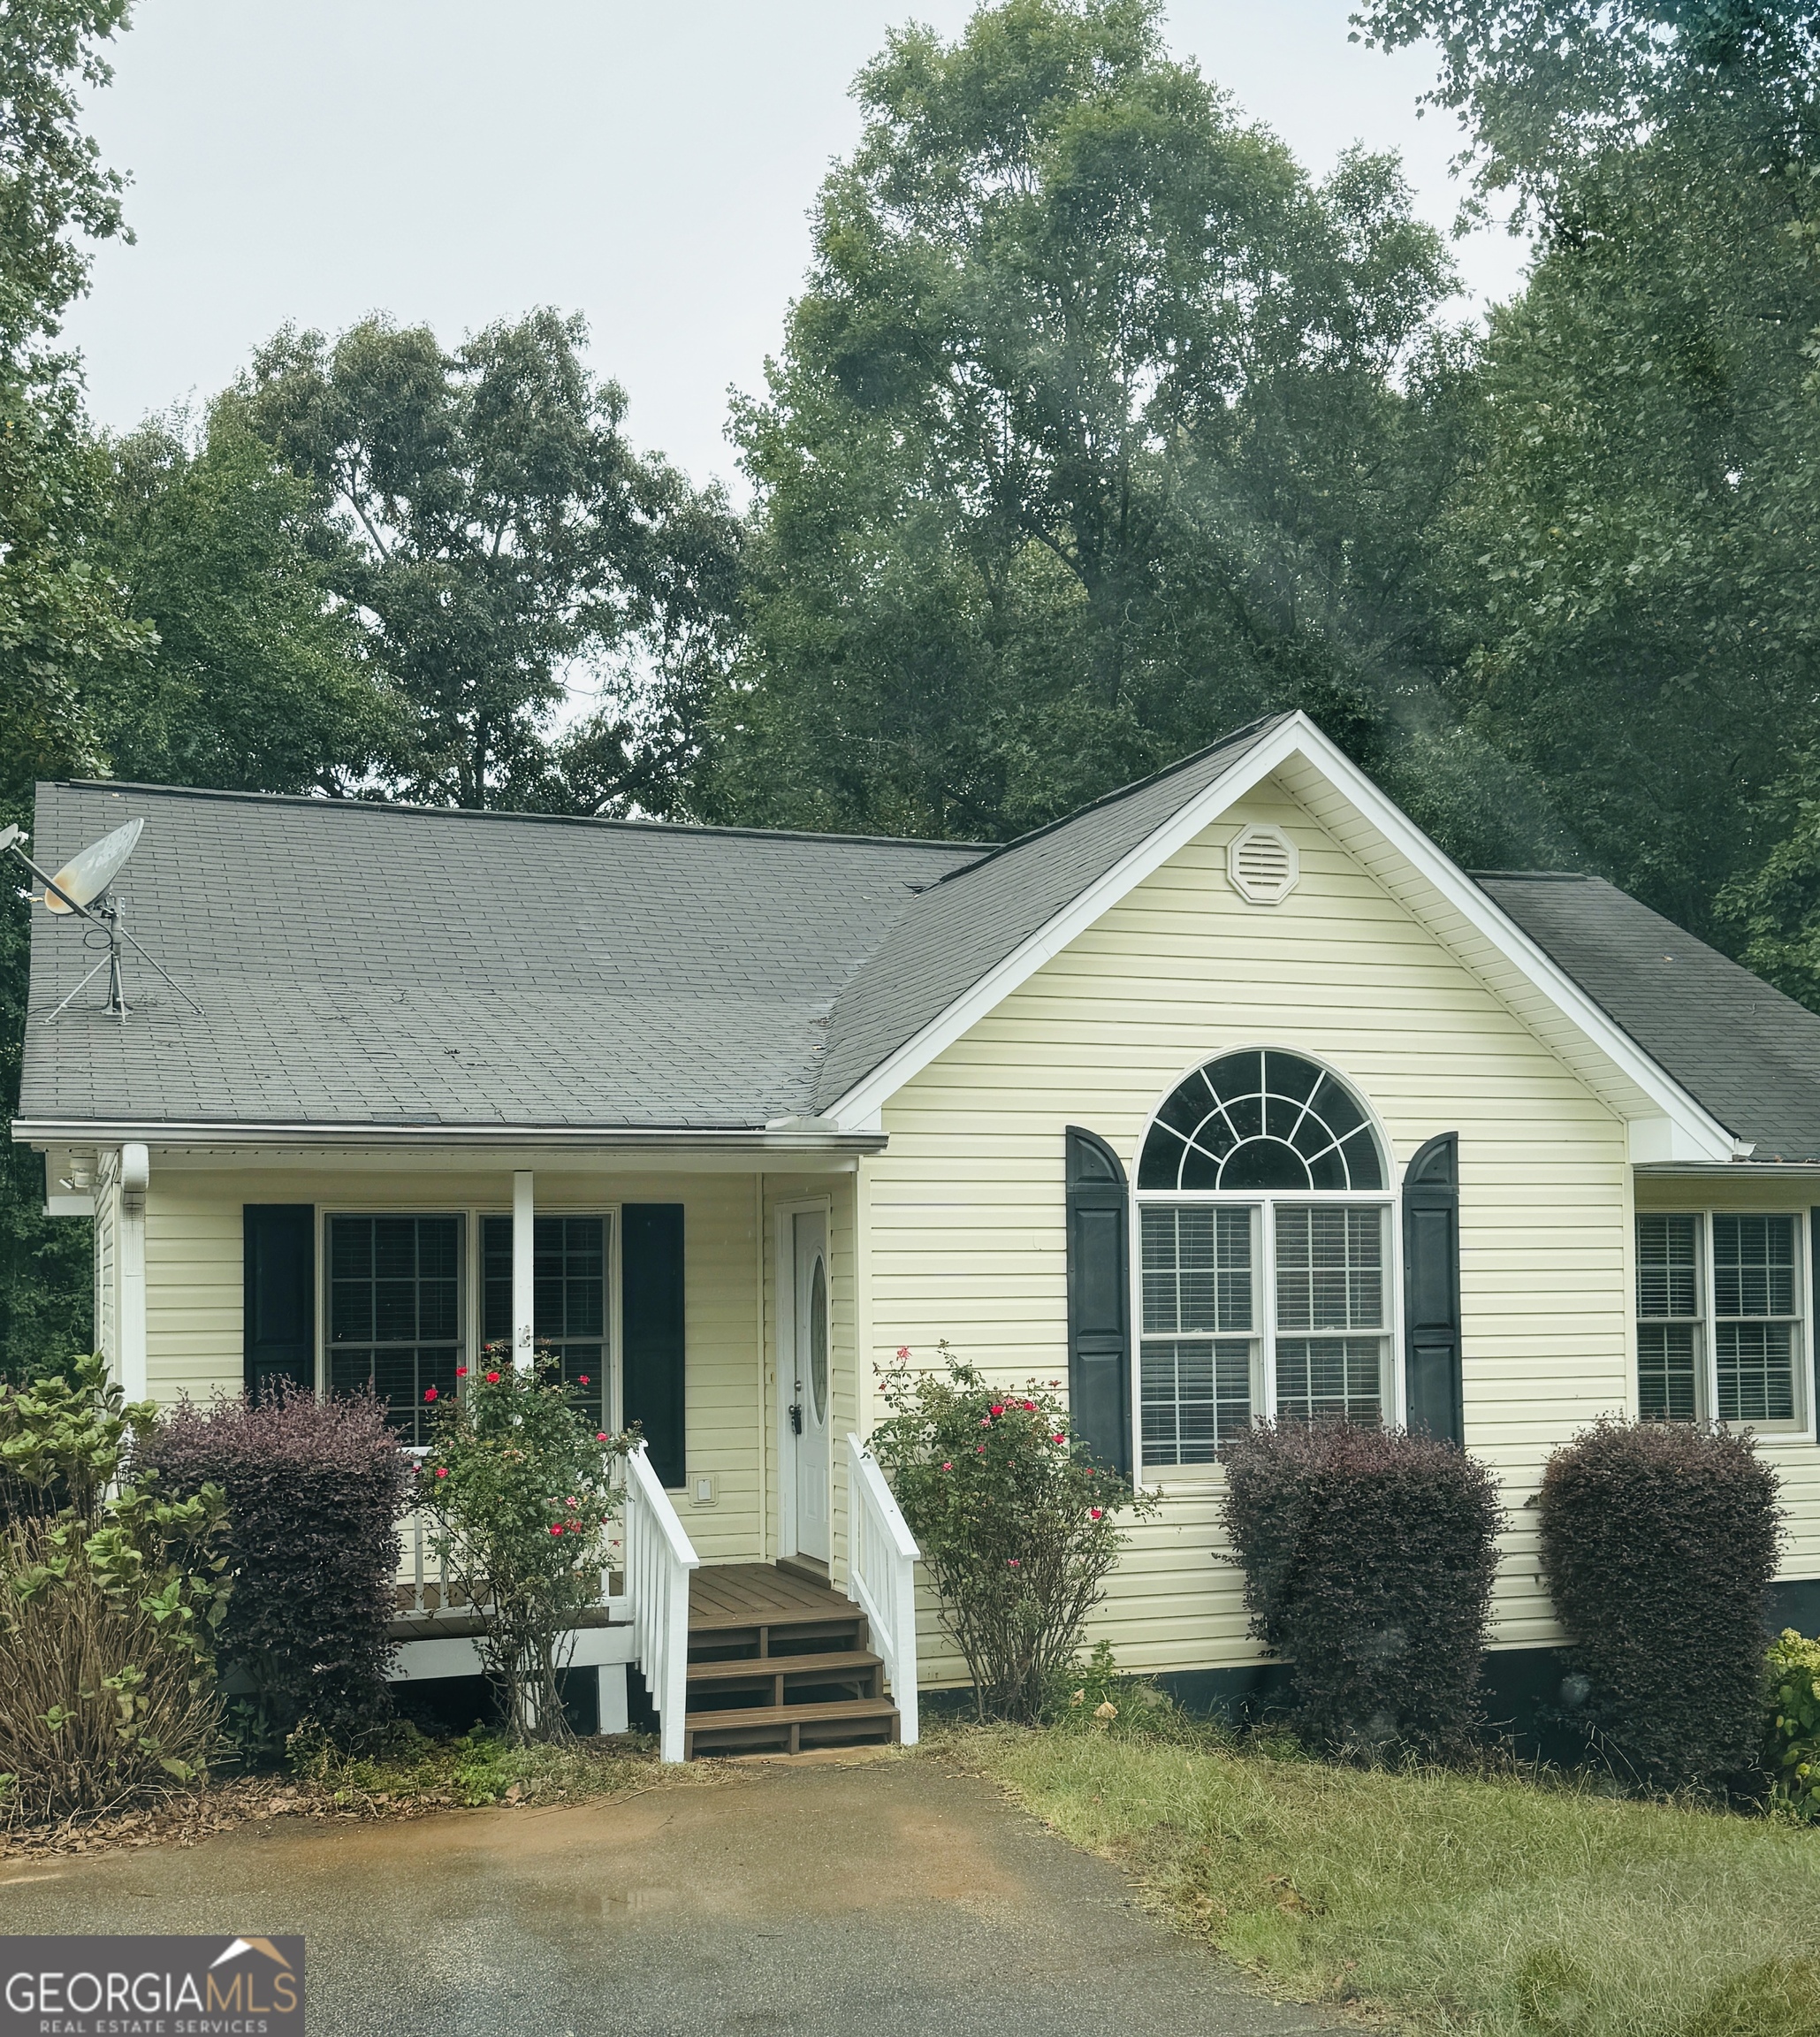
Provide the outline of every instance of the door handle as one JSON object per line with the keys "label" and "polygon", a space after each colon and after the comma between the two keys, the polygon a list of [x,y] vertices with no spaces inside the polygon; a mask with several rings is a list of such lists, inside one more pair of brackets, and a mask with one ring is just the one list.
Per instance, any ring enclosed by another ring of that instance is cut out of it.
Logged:
{"label": "door handle", "polygon": [[800,1436],[803,1432],[803,1411],[800,1404],[792,1404],[788,1410],[790,1424],[793,1434]]}

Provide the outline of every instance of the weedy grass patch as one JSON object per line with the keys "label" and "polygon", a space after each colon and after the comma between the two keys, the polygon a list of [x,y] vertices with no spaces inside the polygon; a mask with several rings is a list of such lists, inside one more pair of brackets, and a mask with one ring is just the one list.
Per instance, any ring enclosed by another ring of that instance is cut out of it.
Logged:
{"label": "weedy grass patch", "polygon": [[1109,1732],[974,1728],[940,1739],[940,1748],[992,1778],[1070,1841],[1125,1865],[1171,1919],[1252,1971],[1274,1990],[1300,2000],[1348,2002],[1388,2015],[1399,2027],[1455,2037],[1813,2037],[1820,2029],[1820,1968],[1811,1921],[1820,1911],[1820,1845],[1812,1828],[1668,1804],[1618,1799],[1562,1781],[1420,1769],[1359,1769],[1204,1736],[1198,1745]]}
{"label": "weedy grass patch", "polygon": [[406,1726],[386,1736],[381,1751],[348,1755],[305,1733],[293,1737],[292,1766],[297,1776],[341,1806],[362,1810],[486,1806],[498,1804],[573,1802],[665,1787],[697,1785],[717,1780],[714,1764],[661,1765],[654,1738],[626,1735],[607,1740],[514,1744],[498,1734],[478,1729],[449,1740],[432,1739]]}

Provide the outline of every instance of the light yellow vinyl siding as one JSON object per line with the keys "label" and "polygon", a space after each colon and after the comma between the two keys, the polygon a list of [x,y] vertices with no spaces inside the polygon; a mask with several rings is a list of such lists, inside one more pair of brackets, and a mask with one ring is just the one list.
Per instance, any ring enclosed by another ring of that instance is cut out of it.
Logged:
{"label": "light yellow vinyl siding", "polygon": [[[764,1491],[759,1445],[763,1398],[759,1348],[759,1276],[754,1179],[747,1175],[540,1175],[535,1186],[539,1210],[601,1210],[623,1202],[681,1202],[685,1209],[686,1436],[689,1472],[714,1478],[716,1504],[697,1507],[685,1493],[677,1499],[682,1522],[704,1562],[752,1560],[759,1547]],[[430,1173],[262,1168],[235,1173],[161,1166],[154,1156],[147,1214],[148,1355],[149,1392],[162,1403],[241,1389],[244,1204],[295,1202],[353,1211],[510,1210],[510,1174],[451,1168]],[[463,1322],[472,1346],[476,1283],[471,1239]]]}
{"label": "light yellow vinyl siding", "polygon": [[[1277,785],[1268,783],[1127,896],[897,1094],[883,1111],[890,1148],[867,1165],[872,1354],[881,1360],[903,1343],[926,1361],[940,1337],[1006,1381],[1066,1377],[1063,1128],[1078,1123],[1110,1141],[1135,1180],[1138,1142],[1153,1110],[1184,1073],[1221,1051],[1266,1043],[1308,1051],[1347,1077],[1378,1113],[1391,1140],[1396,1175],[1430,1135],[1458,1131],[1467,1443],[1499,1469],[1512,1520],[1496,1597],[1497,1642],[1509,1646],[1553,1638],[1550,1610],[1535,1575],[1528,1498],[1548,1452],[1599,1413],[1627,1406],[1630,1173],[1624,1125]],[[1217,1558],[1216,1475],[1164,1472],[1162,1515],[1137,1531],[1097,1626],[1132,1668],[1232,1667],[1255,1659],[1234,1570]],[[1301,852],[1301,881],[1280,906],[1248,906],[1226,882],[1224,847],[1237,828],[1257,820],[1284,827]],[[931,1680],[956,1677],[960,1665],[938,1651]]]}

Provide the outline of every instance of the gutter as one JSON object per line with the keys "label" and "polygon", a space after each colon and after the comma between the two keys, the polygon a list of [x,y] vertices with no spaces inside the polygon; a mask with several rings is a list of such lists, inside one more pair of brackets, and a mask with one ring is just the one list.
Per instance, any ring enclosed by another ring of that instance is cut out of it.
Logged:
{"label": "gutter", "polygon": [[162,1145],[263,1146],[301,1149],[369,1145],[399,1150],[514,1150],[530,1145],[588,1151],[605,1149],[671,1153],[686,1150],[716,1153],[866,1155],[883,1150],[887,1141],[883,1132],[843,1132],[829,1120],[788,1119],[763,1128],[701,1129],[682,1127],[641,1128],[536,1124],[485,1125],[353,1122],[332,1124],[252,1121],[18,1118],[11,1126],[13,1141],[34,1146],[110,1146],[133,1141]]}
{"label": "gutter", "polygon": [[1820,1178],[1820,1159],[1805,1161],[1755,1160],[1748,1156],[1753,1148],[1747,1147],[1729,1163],[1706,1163],[1686,1162],[1634,1163],[1633,1171],[1638,1176],[1736,1179],[1770,1177]]}

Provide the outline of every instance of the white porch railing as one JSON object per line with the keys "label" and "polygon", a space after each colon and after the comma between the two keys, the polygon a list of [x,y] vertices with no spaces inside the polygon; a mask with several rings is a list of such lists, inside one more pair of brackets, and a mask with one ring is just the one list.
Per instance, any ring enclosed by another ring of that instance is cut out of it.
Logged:
{"label": "white porch railing", "polygon": [[624,1519],[625,1588],[636,1635],[636,1658],[659,1720],[661,1760],[679,1763],[683,1758],[690,1575],[700,1561],[640,1441],[626,1460]]}
{"label": "white porch railing", "polygon": [[880,1468],[856,1434],[848,1434],[852,1500],[848,1594],[866,1613],[872,1645],[883,1660],[899,1715],[902,1744],[915,1744],[918,1737],[918,1682],[914,1572],[919,1552]]}

